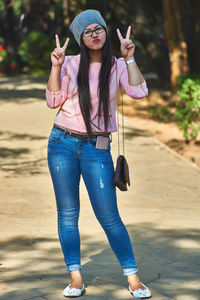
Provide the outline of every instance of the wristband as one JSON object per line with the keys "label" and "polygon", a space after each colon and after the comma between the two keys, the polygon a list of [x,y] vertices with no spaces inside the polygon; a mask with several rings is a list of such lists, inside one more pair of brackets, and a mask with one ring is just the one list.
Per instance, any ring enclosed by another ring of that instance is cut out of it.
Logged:
{"label": "wristband", "polygon": [[128,65],[132,63],[136,62],[135,59],[130,59],[132,60],[125,61],[126,65]]}

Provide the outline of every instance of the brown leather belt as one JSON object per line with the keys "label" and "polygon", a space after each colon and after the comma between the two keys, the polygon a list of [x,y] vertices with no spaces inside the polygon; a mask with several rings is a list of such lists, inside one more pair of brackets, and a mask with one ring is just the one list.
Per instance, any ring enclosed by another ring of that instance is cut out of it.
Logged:
{"label": "brown leather belt", "polygon": [[66,135],[75,137],[84,141],[89,141],[89,143],[96,144],[96,141],[91,141],[92,138],[97,138],[98,136],[102,136],[109,137],[110,134],[96,135],[85,135],[77,134],[73,132],[71,132],[66,129],[66,130],[54,124],[53,128],[55,128],[63,132],[65,132]]}

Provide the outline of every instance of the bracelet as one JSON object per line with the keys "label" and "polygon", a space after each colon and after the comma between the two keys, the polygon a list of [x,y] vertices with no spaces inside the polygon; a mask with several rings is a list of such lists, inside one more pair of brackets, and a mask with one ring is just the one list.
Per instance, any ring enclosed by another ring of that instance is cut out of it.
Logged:
{"label": "bracelet", "polygon": [[126,65],[128,65],[137,61],[134,59],[130,59],[132,60],[125,61]]}

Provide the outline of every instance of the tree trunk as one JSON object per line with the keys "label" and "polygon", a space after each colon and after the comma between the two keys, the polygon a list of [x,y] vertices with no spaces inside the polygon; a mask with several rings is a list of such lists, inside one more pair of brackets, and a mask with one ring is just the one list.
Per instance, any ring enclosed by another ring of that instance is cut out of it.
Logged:
{"label": "tree trunk", "polygon": [[199,0],[182,0],[182,20],[184,20],[183,25],[184,30],[187,42],[188,50],[188,59],[190,67],[190,73],[200,73],[200,54],[199,56],[200,50],[200,19],[199,17],[200,13],[200,9]]}
{"label": "tree trunk", "polygon": [[66,27],[70,24],[69,11],[69,1],[67,0],[63,0],[63,9],[64,23]]}
{"label": "tree trunk", "polygon": [[13,1],[11,0],[4,0],[4,3],[6,12],[5,16],[6,24],[4,24],[4,36],[5,44],[7,52],[6,62],[5,66],[5,70],[6,74],[10,74],[12,72],[11,67],[12,61],[15,60],[16,60],[17,44],[17,36],[16,29],[15,18],[13,10]]}
{"label": "tree trunk", "polygon": [[187,44],[184,35],[181,20],[181,13],[179,0],[163,0],[164,25],[166,40],[167,38],[167,44],[169,49],[169,53],[171,72],[171,85],[172,89],[176,89],[177,85],[176,77],[185,74],[189,72],[188,56],[187,51]]}

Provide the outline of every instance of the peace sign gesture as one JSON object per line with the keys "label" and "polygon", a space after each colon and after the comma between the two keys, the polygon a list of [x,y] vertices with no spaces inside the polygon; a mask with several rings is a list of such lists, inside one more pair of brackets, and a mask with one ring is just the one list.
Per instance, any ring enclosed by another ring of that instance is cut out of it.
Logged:
{"label": "peace sign gesture", "polygon": [[128,59],[133,58],[135,50],[135,46],[130,38],[131,28],[131,26],[129,26],[127,31],[126,36],[127,37],[123,38],[119,29],[117,29],[117,33],[121,44],[121,53],[124,58]]}
{"label": "peace sign gesture", "polygon": [[61,67],[65,59],[65,52],[67,48],[69,42],[69,38],[67,38],[62,48],[60,45],[60,43],[58,35],[56,33],[55,37],[56,39],[56,47],[52,53],[51,54],[51,58],[52,66],[59,66]]}

